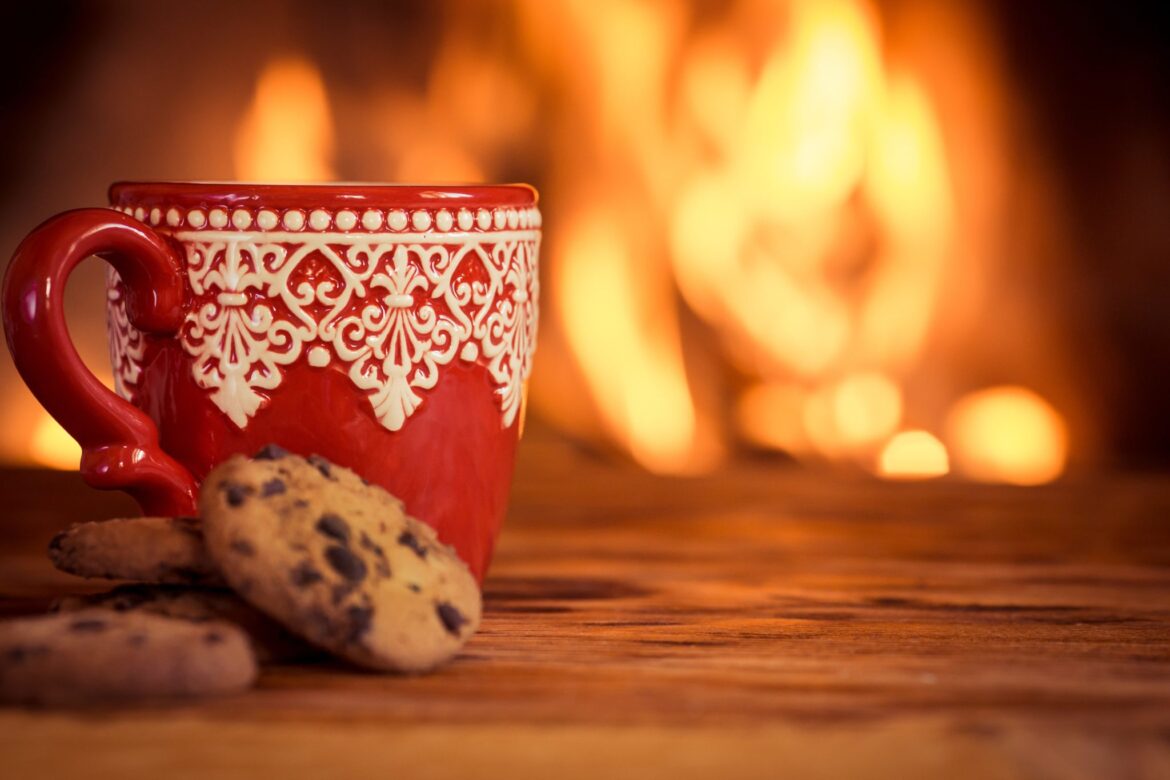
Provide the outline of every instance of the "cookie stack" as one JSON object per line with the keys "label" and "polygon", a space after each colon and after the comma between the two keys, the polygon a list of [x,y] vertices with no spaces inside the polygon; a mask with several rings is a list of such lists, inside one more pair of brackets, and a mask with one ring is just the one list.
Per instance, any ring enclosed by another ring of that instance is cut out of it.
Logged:
{"label": "cookie stack", "polygon": [[472,575],[452,549],[440,543],[432,528],[406,515],[399,500],[346,469],[313,455],[306,459],[270,444],[251,459],[236,455],[212,471],[202,485],[199,518],[136,518],[79,524],[59,534],[50,544],[50,557],[59,569],[82,576],[134,581],[102,594],[62,598],[52,614],[0,622],[0,702],[50,704],[161,696],[211,695],[245,690],[256,680],[258,664],[303,661],[331,654],[370,670],[425,672],[450,659],[477,629],[481,613],[480,591]]}

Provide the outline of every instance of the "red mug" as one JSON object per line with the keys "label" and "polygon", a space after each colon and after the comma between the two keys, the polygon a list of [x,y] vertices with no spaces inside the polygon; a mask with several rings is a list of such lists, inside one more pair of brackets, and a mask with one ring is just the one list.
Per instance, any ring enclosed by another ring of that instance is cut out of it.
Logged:
{"label": "red mug", "polygon": [[[117,183],[109,189],[111,208],[73,210],[49,219],[20,243],[4,279],[3,313],[8,343],[16,366],[37,399],[82,446],[81,473],[90,486],[127,490],[148,515],[194,515],[199,482],[214,466],[234,453],[253,453],[269,443],[343,464],[402,499],[408,512],[434,526],[482,582],[505,512],[536,335],[540,225],[536,191],[528,186],[271,185],[230,183]],[[108,327],[116,393],[88,372],[68,337],[64,312],[64,284],[76,264],[95,254],[108,261]]]}

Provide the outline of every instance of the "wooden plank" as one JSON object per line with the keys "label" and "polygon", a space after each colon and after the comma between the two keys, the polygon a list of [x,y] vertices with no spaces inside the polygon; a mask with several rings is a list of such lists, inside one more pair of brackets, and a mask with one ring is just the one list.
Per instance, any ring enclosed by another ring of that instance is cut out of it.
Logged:
{"label": "wooden plank", "polygon": [[[1170,479],[1151,477],[1098,477],[1033,490],[950,483],[897,484],[757,463],[698,480],[659,479],[542,441],[525,445],[509,521],[487,589],[484,626],[457,661],[433,676],[375,676],[332,665],[267,670],[258,689],[244,696],[177,706],[62,713],[0,713],[0,748],[15,777],[39,764],[63,773],[85,766],[104,776],[234,767],[345,771],[407,769],[420,776],[449,777],[556,766],[563,776],[713,777],[798,776],[903,776],[1170,777]],[[9,613],[40,609],[49,596],[76,585],[44,563],[39,550],[55,526],[80,509],[114,511],[75,489],[49,492],[59,510],[9,515],[15,531],[0,563],[1,606]],[[21,475],[0,473],[0,485],[13,506],[31,506]],[[57,477],[37,475],[42,490]]]}

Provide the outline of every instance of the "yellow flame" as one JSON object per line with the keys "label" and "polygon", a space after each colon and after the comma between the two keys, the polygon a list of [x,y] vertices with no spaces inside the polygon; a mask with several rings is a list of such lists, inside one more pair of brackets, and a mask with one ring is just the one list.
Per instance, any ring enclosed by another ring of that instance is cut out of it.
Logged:
{"label": "yellow flame", "polygon": [[902,408],[901,392],[896,383],[888,376],[874,372],[854,374],[844,379],[834,388],[833,401],[834,419],[839,436],[846,445],[857,448],[866,446],[885,439],[895,431],[901,420]]}
{"label": "yellow flame", "polygon": [[568,227],[556,285],[556,297],[569,342],[584,371],[592,393],[609,428],[618,439],[627,443],[633,457],[650,470],[665,472],[686,471],[702,465],[696,447],[696,413],[684,370],[679,335],[652,280],[639,275],[618,219],[599,211],[582,217]]}
{"label": "yellow flame", "polygon": [[[567,340],[612,439],[658,469],[696,468],[697,441],[707,421],[723,418],[710,405],[723,396],[718,379],[683,372],[677,310],[657,266],[661,248],[641,234],[665,232],[669,265],[682,298],[715,333],[715,344],[751,385],[736,398],[730,424],[750,444],[873,465],[890,476],[948,473],[946,447],[926,432],[902,431],[906,390],[900,380],[920,357],[936,311],[945,263],[954,259],[958,223],[950,163],[939,115],[919,73],[886,65],[879,15],[869,0],[790,0],[774,4],[741,2],[713,17],[678,11],[683,5],[659,1],[548,4],[533,0],[523,5],[537,59],[581,111],[557,137],[559,186],[586,208],[600,208],[617,193],[633,193],[606,232],[577,226],[565,252],[550,253],[563,267],[554,302],[565,319]],[[556,46],[546,41],[553,29],[560,31]]]}
{"label": "yellow flame", "polygon": [[1063,418],[1048,402],[1033,392],[1022,387],[1000,386],[969,394],[958,401],[948,415],[947,432],[957,465],[962,473],[977,480],[1025,485],[1040,484],[1054,480],[1063,472],[1067,453],[1067,432]]}
{"label": "yellow flame", "polygon": [[879,460],[879,474],[888,478],[901,479],[926,479],[946,475],[950,470],[948,454],[944,445],[933,434],[920,430],[910,430],[898,433],[887,444],[881,453]]}
{"label": "yellow flame", "polygon": [[236,177],[248,181],[326,181],[334,178],[331,160],[333,149],[333,128],[327,94],[320,73],[311,63],[299,58],[284,58],[270,61],[259,77],[252,103],[237,129],[234,147]]}
{"label": "yellow flame", "polygon": [[868,359],[892,366],[902,365],[919,352],[929,325],[937,295],[940,274],[947,252],[953,217],[952,196],[941,129],[927,96],[917,82],[908,76],[898,74],[891,79],[880,107],[873,140],[872,162],[864,185],[886,236],[887,248],[883,253],[868,297],[862,304],[858,331],[861,353]]}
{"label": "yellow flame", "polygon": [[791,39],[773,52],[760,77],[748,112],[738,170],[761,212],[791,223],[844,202],[860,177],[865,160],[868,115],[881,73],[876,29],[871,10],[864,4],[845,0],[808,0],[791,5]]}
{"label": "yellow flame", "polygon": [[46,412],[42,411],[33,433],[29,446],[29,453],[33,461],[40,465],[59,470],[77,470],[81,456],[81,448],[73,438]]}
{"label": "yellow flame", "polygon": [[744,439],[758,446],[798,454],[805,452],[808,448],[807,436],[805,432],[802,417],[806,393],[797,385],[779,382],[757,384],[749,387],[739,398],[735,407],[737,427]]}
{"label": "yellow flame", "polygon": [[743,48],[727,36],[710,36],[695,43],[685,61],[682,82],[683,98],[691,120],[703,135],[725,150],[733,144],[742,124],[743,116],[748,104],[751,88],[750,69]]}

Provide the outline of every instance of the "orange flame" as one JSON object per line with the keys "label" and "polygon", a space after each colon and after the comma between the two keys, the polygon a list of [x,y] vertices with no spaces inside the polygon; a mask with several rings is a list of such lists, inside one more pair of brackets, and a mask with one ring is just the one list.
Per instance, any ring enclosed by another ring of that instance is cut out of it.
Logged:
{"label": "orange flame", "polygon": [[42,410],[33,432],[29,447],[29,453],[33,461],[39,465],[59,470],[73,471],[77,469],[81,458],[81,449],[77,442],[46,412]]}
{"label": "orange flame", "polygon": [[325,87],[319,71],[314,65],[300,58],[281,58],[269,62],[258,79],[252,103],[237,129],[234,147],[235,170],[238,178],[247,181],[328,181],[334,176],[330,161],[333,151],[332,119]]}
{"label": "orange flame", "polygon": [[627,444],[633,457],[650,470],[672,472],[686,471],[694,464],[693,455],[697,450],[695,409],[683,370],[681,345],[677,328],[659,315],[664,309],[653,288],[652,281],[638,274],[616,218],[600,212],[583,217],[566,230],[555,294],[560,303],[569,343],[583,366],[589,386],[611,433]]}
{"label": "orange flame", "polygon": [[882,451],[879,462],[879,473],[883,476],[895,479],[927,479],[946,475],[950,469],[949,459],[946,448],[938,439],[928,432],[920,430],[911,430],[899,433],[891,439]]}
{"label": "orange flame", "polygon": [[1067,453],[1067,434],[1063,420],[1050,404],[1033,392],[1021,387],[1006,386],[992,388],[964,396],[951,410],[947,424],[948,435],[958,466],[964,474],[977,480],[1027,485],[1040,484],[1054,480],[1063,472]]}

